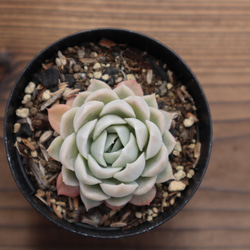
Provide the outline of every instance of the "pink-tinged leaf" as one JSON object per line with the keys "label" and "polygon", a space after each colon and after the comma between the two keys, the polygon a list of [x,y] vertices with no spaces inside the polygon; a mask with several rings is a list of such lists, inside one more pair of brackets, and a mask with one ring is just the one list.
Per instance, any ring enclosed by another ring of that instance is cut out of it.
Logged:
{"label": "pink-tinged leaf", "polygon": [[72,186],[66,185],[63,181],[62,177],[62,173],[60,173],[57,179],[57,191],[58,195],[64,195],[70,197],[76,197],[80,195],[80,187],[78,186]]}
{"label": "pink-tinged leaf", "polygon": [[150,205],[150,204],[155,197],[156,193],[156,190],[155,185],[149,192],[143,195],[134,195],[130,201],[130,203],[137,206]]}
{"label": "pink-tinged leaf", "polygon": [[57,105],[53,105],[51,108],[47,109],[48,113],[48,119],[51,126],[59,135],[60,133],[60,124],[61,118],[64,113],[70,109],[71,109],[71,107],[70,105],[62,104],[55,104]]}
{"label": "pink-tinged leaf", "polygon": [[72,107],[73,102],[75,99],[77,95],[75,94],[76,95],[72,95],[67,98],[66,105],[68,105]]}
{"label": "pink-tinged leaf", "polygon": [[114,210],[122,208],[124,206],[131,200],[132,196],[133,195],[129,195],[127,196],[118,198],[112,197],[108,199],[104,202],[106,206]]}
{"label": "pink-tinged leaf", "polygon": [[120,82],[117,86],[121,85],[122,84],[126,85],[128,87],[133,91],[135,95],[139,96],[143,96],[143,91],[140,85],[140,83],[139,85],[135,79],[133,80],[128,80]]}
{"label": "pink-tinged leaf", "polygon": [[106,202],[103,203],[109,208],[113,210],[118,210],[122,208],[123,206],[124,208],[124,205],[120,206],[115,206],[111,205]]}

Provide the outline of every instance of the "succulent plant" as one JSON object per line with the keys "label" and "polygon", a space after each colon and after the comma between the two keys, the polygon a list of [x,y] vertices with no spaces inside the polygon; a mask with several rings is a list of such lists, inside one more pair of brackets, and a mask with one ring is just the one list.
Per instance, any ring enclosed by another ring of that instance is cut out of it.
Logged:
{"label": "succulent plant", "polygon": [[79,195],[87,210],[104,202],[108,206],[114,208],[121,207],[130,202],[137,206],[150,204],[156,193],[155,184],[165,182],[174,178],[169,156],[175,145],[175,139],[169,131],[174,114],[158,109],[158,105],[154,94],[144,96],[141,86],[134,80],[121,82],[112,90],[109,85],[99,80],[92,79],[87,90],[79,93],[64,104],[55,104],[48,111],[48,115],[51,126],[59,135],[53,140],[48,149],[49,156],[62,163],[62,169],[57,181],[57,188],[58,194],[74,197]]}

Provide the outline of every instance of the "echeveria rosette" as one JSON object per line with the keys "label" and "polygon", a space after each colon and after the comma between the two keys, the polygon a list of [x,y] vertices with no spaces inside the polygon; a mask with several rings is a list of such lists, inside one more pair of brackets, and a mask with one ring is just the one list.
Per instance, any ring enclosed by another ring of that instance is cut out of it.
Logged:
{"label": "echeveria rosette", "polygon": [[150,204],[156,193],[155,184],[165,182],[173,178],[173,171],[168,157],[175,145],[175,140],[169,131],[174,114],[158,109],[157,101],[154,94],[143,96],[143,92],[140,86],[135,80],[121,82],[115,89],[111,89],[106,83],[93,78],[86,92],[81,92],[72,100],[64,104],[53,105],[48,111],[49,120],[52,127],[60,135],[54,139],[48,149],[49,156],[62,163],[62,170],[57,180],[58,193],[73,197],[79,195],[87,210],[104,202],[111,208],[121,207],[130,202],[135,205],[143,205]]}

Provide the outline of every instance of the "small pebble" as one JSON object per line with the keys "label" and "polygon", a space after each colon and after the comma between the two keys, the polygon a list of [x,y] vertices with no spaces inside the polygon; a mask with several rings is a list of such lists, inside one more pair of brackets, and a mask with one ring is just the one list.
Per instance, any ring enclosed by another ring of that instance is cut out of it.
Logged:
{"label": "small pebble", "polygon": [[187,177],[190,178],[192,178],[194,176],[195,172],[193,169],[190,169],[188,173],[187,172]]}
{"label": "small pebble", "polygon": [[89,78],[93,78],[93,73],[89,73],[87,74]]}
{"label": "small pebble", "polygon": [[50,99],[51,95],[51,94],[50,90],[46,90],[43,92],[42,99],[44,101],[46,101]]}
{"label": "small pebble", "polygon": [[18,143],[22,142],[22,138],[20,137],[16,137],[17,142],[20,142]]}
{"label": "small pebble", "polygon": [[93,74],[95,78],[100,79],[102,75],[102,72],[100,71],[96,71],[98,72],[94,72]]}
{"label": "small pebble", "polygon": [[33,93],[34,90],[36,86],[34,82],[29,82],[29,83],[26,87],[24,92],[27,94],[29,94]]}
{"label": "small pebble", "polygon": [[57,53],[62,65],[66,66],[65,65],[67,64],[67,60],[65,56],[63,55],[61,51],[57,51],[59,52]]}
{"label": "small pebble", "polygon": [[91,52],[90,55],[91,58],[95,58],[99,55],[95,52]]}
{"label": "small pebble", "polygon": [[183,123],[186,128],[187,128],[191,127],[194,123],[195,122],[193,117],[191,115],[191,117],[184,119]]}
{"label": "small pebble", "polygon": [[167,83],[165,82],[164,82],[160,85],[159,90],[159,94],[160,96],[164,96],[168,91]]}
{"label": "small pebble", "polygon": [[195,144],[191,144],[187,147],[190,148],[192,150],[196,149],[195,148]]}
{"label": "small pebble", "polygon": [[176,150],[172,150],[174,151],[172,152],[174,156],[178,157],[180,154],[180,152]]}
{"label": "small pebble", "polygon": [[147,212],[148,215],[152,215],[153,213],[154,212],[150,209],[148,209]]}
{"label": "small pebble", "polygon": [[29,102],[25,104],[25,106],[26,108],[30,108],[34,106],[33,102],[31,101],[29,101]]}
{"label": "small pebble", "polygon": [[163,207],[169,207],[170,204],[168,202],[164,202],[163,205]]}
{"label": "small pebble", "polygon": [[135,80],[135,76],[132,74],[127,74],[127,80]]}
{"label": "small pebble", "polygon": [[94,70],[99,69],[101,68],[101,64],[99,63],[95,63],[93,67],[93,69],[96,69]]}
{"label": "small pebble", "polygon": [[14,133],[17,133],[21,127],[21,124],[19,123],[15,123],[14,126]]}
{"label": "small pebble", "polygon": [[58,79],[60,78],[60,74],[57,68],[58,67],[53,66],[45,70],[38,74],[38,80],[40,80],[42,85],[46,88],[52,88],[57,86],[58,84]]}
{"label": "small pebble", "polygon": [[148,85],[152,84],[152,81],[153,71],[154,70],[150,69],[148,71],[147,69],[146,81],[147,79],[147,84],[150,84]]}
{"label": "small pebble", "polygon": [[109,79],[109,75],[108,74],[104,74],[101,78],[103,79],[101,80],[107,81]]}
{"label": "small pebble", "polygon": [[81,73],[74,73],[73,76],[75,80],[76,78],[76,80],[81,78]]}
{"label": "small pebble", "polygon": [[73,68],[74,72],[80,72],[81,70],[81,66],[78,64],[74,65]]}
{"label": "small pebble", "polygon": [[177,167],[176,165],[176,170],[179,171],[180,170],[184,170],[184,166],[180,165],[178,165]]}
{"label": "small pebble", "polygon": [[23,97],[22,104],[26,104],[31,101],[31,97],[32,98],[30,94],[27,94]]}
{"label": "small pebble", "polygon": [[171,197],[170,204],[170,205],[174,205],[175,201],[175,200],[174,196],[172,199]]}
{"label": "small pebble", "polygon": [[77,50],[78,59],[79,58],[83,58],[85,55],[85,51],[83,50]]}
{"label": "small pebble", "polygon": [[179,191],[183,191],[186,187],[186,186],[183,182],[179,181],[172,181],[169,185],[168,189],[170,192]]}
{"label": "small pebble", "polygon": [[147,221],[149,221],[149,222],[153,220],[153,218],[150,214],[148,217],[147,215]]}
{"label": "small pebble", "polygon": [[186,173],[182,170],[178,170],[180,171],[177,171],[174,175],[176,181],[179,181],[186,177]]}
{"label": "small pebble", "polygon": [[171,83],[167,83],[167,87],[169,91],[173,86],[173,84]]}
{"label": "small pebble", "polygon": [[163,195],[164,198],[168,197],[169,193],[168,195],[168,192],[164,192]]}
{"label": "small pebble", "polygon": [[35,158],[39,155],[38,154],[36,150],[32,150],[34,151],[31,151],[31,155],[34,159]]}
{"label": "small pebble", "polygon": [[142,213],[140,212],[136,212],[135,214],[136,218],[140,219],[141,217],[142,219]]}
{"label": "small pebble", "polygon": [[27,108],[20,108],[16,110],[16,115],[21,118],[27,118],[29,115],[29,109]]}
{"label": "small pebble", "polygon": [[175,150],[179,152],[183,151],[182,150],[181,144],[180,141],[177,141],[174,149]]}
{"label": "small pebble", "polygon": [[191,111],[192,109],[192,105],[189,103],[187,103],[185,107],[185,108],[187,111]]}
{"label": "small pebble", "polygon": [[30,110],[30,114],[31,116],[35,116],[38,112],[38,109],[35,107],[31,107]]}
{"label": "small pebble", "polygon": [[118,83],[122,81],[124,79],[122,77],[118,77],[116,80],[116,83]]}
{"label": "small pebble", "polygon": [[154,208],[152,209],[154,213],[158,213],[158,209],[156,207],[152,207]]}
{"label": "small pebble", "polygon": [[61,67],[63,65],[61,60],[59,59],[61,58],[56,57],[55,60],[56,65],[59,67]]}

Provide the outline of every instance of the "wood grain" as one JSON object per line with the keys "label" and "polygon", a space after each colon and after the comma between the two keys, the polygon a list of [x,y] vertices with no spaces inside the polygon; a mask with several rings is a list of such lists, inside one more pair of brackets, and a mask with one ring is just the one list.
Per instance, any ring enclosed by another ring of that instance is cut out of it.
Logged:
{"label": "wood grain", "polygon": [[[208,1],[192,0],[167,1],[159,0],[84,0],[47,0],[42,1],[28,0],[0,0],[0,148],[1,171],[0,178],[0,249],[6,250],[15,249],[39,250],[44,249],[126,249],[181,249],[185,250],[198,249],[220,250],[229,249],[235,250],[250,249],[250,171],[249,158],[250,136],[250,0],[212,0]],[[19,191],[11,175],[4,150],[3,133],[3,122],[6,103],[12,86],[20,73],[30,60],[45,47],[64,36],[82,30],[102,27],[110,27],[130,29],[147,34],[167,45],[180,55],[188,64],[197,76],[207,96],[213,118],[214,134],[214,141],[212,154],[208,169],[202,185],[185,208],[173,219],[151,232],[131,238],[118,240],[97,240],[75,235],[57,227],[45,219],[32,208]]]}

